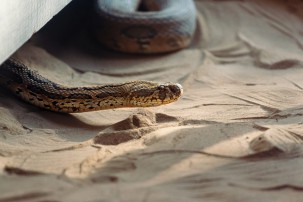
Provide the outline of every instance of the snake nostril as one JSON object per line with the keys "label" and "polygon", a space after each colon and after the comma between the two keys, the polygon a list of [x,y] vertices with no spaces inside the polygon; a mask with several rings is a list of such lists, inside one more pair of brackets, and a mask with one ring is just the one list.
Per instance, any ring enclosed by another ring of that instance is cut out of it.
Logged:
{"label": "snake nostril", "polygon": [[170,90],[175,94],[178,93],[179,90],[175,87],[173,86],[171,88],[170,86]]}

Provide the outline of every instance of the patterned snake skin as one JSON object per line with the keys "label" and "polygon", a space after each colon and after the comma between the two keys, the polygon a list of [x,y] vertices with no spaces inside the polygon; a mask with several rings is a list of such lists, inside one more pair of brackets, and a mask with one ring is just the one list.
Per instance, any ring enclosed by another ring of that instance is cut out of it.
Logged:
{"label": "patterned snake skin", "polygon": [[58,112],[69,113],[93,111],[106,109],[128,107],[148,107],[157,106],[170,103],[176,101],[182,94],[182,87],[180,84],[168,83],[159,83],[147,81],[135,81],[117,84],[94,86],[96,87],[66,87],[53,82],[43,77],[15,59],[11,58],[0,66],[0,84],[12,91],[15,95],[32,104],[39,107]]}
{"label": "patterned snake skin", "polygon": [[[195,29],[195,8],[193,0],[96,0],[94,21],[93,26],[97,39],[106,46],[111,49],[131,53],[159,53],[175,51],[188,46],[191,38]],[[92,87],[66,87],[51,81],[43,77],[16,59],[10,58],[0,66],[0,84],[12,91],[15,95],[32,104],[39,107],[57,112],[69,113],[93,111],[106,109],[128,107],[146,107],[157,106],[170,103],[175,101],[181,96],[183,91],[181,85],[176,83],[159,83],[148,81],[136,81],[107,85],[103,85]],[[135,12],[139,7],[141,11]]]}
{"label": "patterned snake skin", "polygon": [[[192,0],[112,0],[97,0],[95,6],[96,14],[93,18],[94,24],[95,36],[102,44],[111,49],[119,51],[134,53],[159,53],[175,51],[184,48],[188,46],[193,35],[196,25],[196,11],[194,3]],[[148,12],[136,12],[138,7]]]}

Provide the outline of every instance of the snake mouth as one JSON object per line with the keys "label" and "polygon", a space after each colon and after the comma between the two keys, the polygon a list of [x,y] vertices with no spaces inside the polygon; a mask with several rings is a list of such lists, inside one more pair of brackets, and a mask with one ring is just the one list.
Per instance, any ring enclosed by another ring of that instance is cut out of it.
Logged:
{"label": "snake mouth", "polygon": [[179,89],[179,96],[182,96],[183,94],[183,88],[181,84],[177,83],[176,84],[176,85]]}

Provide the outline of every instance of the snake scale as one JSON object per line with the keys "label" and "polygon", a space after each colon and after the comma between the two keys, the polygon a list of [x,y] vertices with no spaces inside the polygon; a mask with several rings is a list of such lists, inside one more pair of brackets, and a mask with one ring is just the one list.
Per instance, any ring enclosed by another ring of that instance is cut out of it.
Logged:
{"label": "snake scale", "polygon": [[[175,51],[188,46],[195,28],[195,8],[192,0],[127,0],[97,0],[95,5],[96,13],[94,23],[95,37],[105,46],[112,49],[124,52],[137,53],[158,53]],[[160,83],[149,81],[134,81],[89,87],[67,87],[51,81],[43,77],[24,64],[18,59],[11,57],[0,66],[0,84],[8,89],[22,99],[36,106],[56,112],[69,113],[74,113],[126,107],[146,107],[157,106],[170,103],[176,101],[182,94],[183,90],[181,85],[177,83]],[[140,7],[142,11],[136,11]]]}
{"label": "snake scale", "polygon": [[193,0],[96,0],[95,11],[92,19],[95,36],[103,45],[111,49],[131,53],[159,53],[175,51],[184,48],[189,45],[196,26],[196,10]]}

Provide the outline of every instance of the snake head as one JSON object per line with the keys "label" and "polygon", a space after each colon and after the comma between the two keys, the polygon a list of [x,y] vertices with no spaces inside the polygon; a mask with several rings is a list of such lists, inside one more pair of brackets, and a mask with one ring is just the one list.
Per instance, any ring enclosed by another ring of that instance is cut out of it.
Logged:
{"label": "snake head", "polygon": [[131,107],[146,107],[157,106],[170,103],[175,101],[179,99],[183,93],[183,89],[181,85],[177,83],[160,83],[145,81],[141,81],[133,85],[132,88],[131,92],[129,96],[129,102]]}

